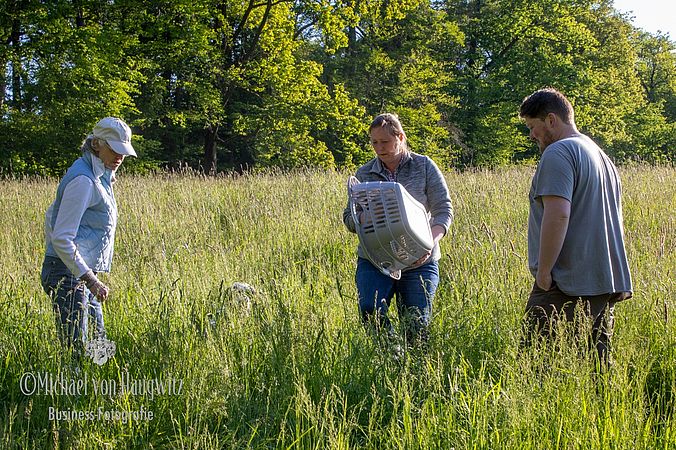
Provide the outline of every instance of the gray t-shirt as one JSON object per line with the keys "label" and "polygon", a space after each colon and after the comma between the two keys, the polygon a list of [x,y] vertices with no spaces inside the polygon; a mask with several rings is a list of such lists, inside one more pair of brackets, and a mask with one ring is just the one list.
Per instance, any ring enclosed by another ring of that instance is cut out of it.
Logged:
{"label": "gray t-shirt", "polygon": [[615,166],[605,153],[587,136],[582,135],[560,140],[548,146],[543,153],[533,178],[529,195],[530,207],[528,234],[529,267],[534,277],[537,272],[541,226],[544,211],[542,196],[549,195],[565,198],[571,203],[569,224],[561,252],[552,270],[552,278],[560,290],[571,296],[589,296],[620,292],[632,292],[632,286],[623,237],[623,220],[621,202],[621,183]]}

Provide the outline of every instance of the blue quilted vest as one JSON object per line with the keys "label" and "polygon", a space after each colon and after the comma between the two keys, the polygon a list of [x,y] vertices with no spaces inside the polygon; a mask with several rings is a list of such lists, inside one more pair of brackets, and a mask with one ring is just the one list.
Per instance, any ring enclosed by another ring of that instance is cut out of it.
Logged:
{"label": "blue quilted vest", "polygon": [[[75,239],[75,244],[80,254],[88,266],[95,272],[109,272],[113,255],[114,239],[117,220],[117,208],[111,184],[111,171],[107,168],[102,176],[96,178],[92,166],[92,156],[89,152],[85,152],[82,157],[76,160],[68,170],[58,186],[51,221],[52,230],[56,221],[63,194],[68,183],[78,176],[85,175],[93,181],[95,190],[95,204],[84,211]],[[47,242],[46,256],[58,257],[51,243]]]}

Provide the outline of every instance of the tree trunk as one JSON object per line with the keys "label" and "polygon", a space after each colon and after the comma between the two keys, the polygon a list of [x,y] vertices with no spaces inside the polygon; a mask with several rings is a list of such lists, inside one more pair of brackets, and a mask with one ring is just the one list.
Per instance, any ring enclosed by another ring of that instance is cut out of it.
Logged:
{"label": "tree trunk", "polygon": [[205,129],[204,148],[204,154],[203,169],[205,174],[212,175],[216,175],[217,163],[217,146],[216,144],[219,126],[218,125],[210,125]]}
{"label": "tree trunk", "polygon": [[22,70],[21,66],[20,49],[20,38],[21,36],[19,20],[14,20],[12,24],[12,29],[10,37],[10,44],[12,49],[11,52],[15,55],[11,60],[12,82],[12,104],[18,108],[22,108],[21,101],[22,97],[21,92],[21,79],[20,74]]}
{"label": "tree trunk", "polygon": [[4,99],[6,91],[7,86],[6,81],[6,59],[0,59],[0,114],[3,114],[4,104]]}

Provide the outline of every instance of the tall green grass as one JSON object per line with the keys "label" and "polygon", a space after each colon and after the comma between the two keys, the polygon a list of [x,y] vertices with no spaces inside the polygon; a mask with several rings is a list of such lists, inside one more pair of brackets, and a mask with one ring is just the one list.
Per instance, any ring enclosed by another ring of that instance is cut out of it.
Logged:
{"label": "tall green grass", "polygon": [[[359,323],[354,282],[356,238],[341,225],[347,174],[307,172],[215,178],[188,176],[120,177],[116,190],[120,217],[112,274],[103,276],[113,292],[105,307],[108,335],[117,345],[116,356],[102,367],[89,363],[74,373],[57,341],[51,304],[38,283],[43,249],[42,220],[56,189],[56,180],[0,180],[0,448],[371,448],[375,449],[522,448],[676,448],[674,409],[676,390],[676,354],[673,310],[676,303],[676,169],[664,167],[623,168],[626,238],[635,288],[635,298],[616,306],[613,370],[599,377],[585,348],[564,332],[556,345],[521,350],[521,317],[532,282],[526,262],[527,194],[532,168],[446,174],[456,214],[450,233],[442,242],[441,283],[435,300],[431,342],[428,352],[412,351],[399,360],[382,349]],[[119,382],[124,378],[181,380],[183,390],[177,395],[106,395],[23,395],[19,387],[23,374],[29,372]],[[70,410],[153,411],[154,420],[49,420],[49,407]],[[250,309],[236,300],[226,288],[238,280],[257,287]]]}

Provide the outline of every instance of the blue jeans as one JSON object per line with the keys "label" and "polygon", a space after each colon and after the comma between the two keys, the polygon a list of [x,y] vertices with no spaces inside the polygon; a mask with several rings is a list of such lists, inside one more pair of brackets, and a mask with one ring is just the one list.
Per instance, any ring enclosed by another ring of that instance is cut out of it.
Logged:
{"label": "blue jeans", "polygon": [[56,314],[57,330],[61,342],[66,346],[71,346],[81,349],[88,339],[88,315],[92,317],[95,328],[93,332],[94,338],[105,338],[105,331],[102,306],[96,297],[88,290],[83,282],[73,275],[64,263],[58,258],[46,256],[43,263],[41,274],[41,283],[44,290],[52,300],[53,308]]}
{"label": "blue jeans", "polygon": [[362,319],[366,324],[373,324],[378,328],[384,329],[389,332],[394,331],[388,316],[388,312],[393,296],[397,296],[397,308],[400,321],[405,325],[407,341],[411,342],[417,339],[427,340],[427,330],[431,320],[432,303],[439,281],[438,263],[434,261],[406,271],[402,271],[401,280],[396,280],[384,274],[369,261],[363,258],[358,258],[357,267],[355,278],[359,299],[359,308]]}

